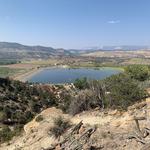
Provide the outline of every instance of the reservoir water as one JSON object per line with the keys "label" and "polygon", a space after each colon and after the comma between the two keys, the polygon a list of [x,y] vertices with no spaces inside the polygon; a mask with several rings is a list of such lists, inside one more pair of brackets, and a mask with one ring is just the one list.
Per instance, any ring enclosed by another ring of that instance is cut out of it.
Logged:
{"label": "reservoir water", "polygon": [[120,73],[121,71],[122,70],[111,68],[104,68],[96,69],[80,68],[76,69],[64,68],[46,68],[44,69],[38,73],[34,75],[29,79],[27,80],[30,82],[46,83],[59,84],[66,83],[70,83],[74,82],[74,80],[78,78],[87,77],[89,79],[103,79],[110,76],[114,74]]}

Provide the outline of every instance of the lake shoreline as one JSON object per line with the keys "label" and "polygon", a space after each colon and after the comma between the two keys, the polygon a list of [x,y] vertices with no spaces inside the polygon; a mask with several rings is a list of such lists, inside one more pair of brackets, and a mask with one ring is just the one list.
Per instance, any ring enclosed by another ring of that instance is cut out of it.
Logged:
{"label": "lake shoreline", "polygon": [[25,73],[17,74],[16,75],[12,77],[15,81],[16,80],[23,82],[26,82],[35,75],[46,69],[61,68],[67,68],[69,67],[65,65],[63,66],[57,66],[45,67],[41,67],[35,68],[30,70]]}
{"label": "lake shoreline", "polygon": [[36,75],[44,70],[49,69],[61,68],[68,69],[79,69],[83,68],[90,69],[98,70],[105,69],[110,69],[114,70],[113,69],[121,71],[125,70],[124,69],[120,67],[73,67],[66,65],[61,65],[63,66],[58,66],[44,67],[35,68],[31,70],[28,71],[28,72],[21,74],[15,75],[17,76],[11,77],[15,80],[18,80],[22,82],[26,82],[31,79],[34,75]]}
{"label": "lake shoreline", "polygon": [[26,82],[35,75],[43,70],[42,68],[37,69],[37,67],[35,70],[35,68],[23,74],[16,75],[15,77],[11,77],[15,80],[17,80],[22,82]]}

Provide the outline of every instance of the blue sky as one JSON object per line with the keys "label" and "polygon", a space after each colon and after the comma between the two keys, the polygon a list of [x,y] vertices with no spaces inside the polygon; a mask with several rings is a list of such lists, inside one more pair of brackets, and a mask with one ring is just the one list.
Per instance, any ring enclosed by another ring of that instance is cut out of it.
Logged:
{"label": "blue sky", "polygon": [[0,41],[17,42],[24,44],[33,45],[40,45],[51,46],[57,48],[83,48],[96,46],[111,45],[150,45],[150,0],[0,0]]}

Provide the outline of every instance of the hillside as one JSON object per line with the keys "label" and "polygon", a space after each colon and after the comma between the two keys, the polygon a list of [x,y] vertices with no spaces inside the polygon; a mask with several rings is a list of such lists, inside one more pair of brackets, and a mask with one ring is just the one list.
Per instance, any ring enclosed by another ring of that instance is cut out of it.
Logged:
{"label": "hillside", "polygon": [[[41,59],[56,58],[65,56],[64,57],[69,56],[67,57],[73,56],[77,58],[81,56],[81,58],[84,59],[84,57],[103,57],[112,58],[116,57],[121,58],[137,58],[135,57],[142,58],[149,58],[150,56],[150,51],[145,47],[140,46],[135,48],[136,47],[130,47],[126,46],[125,49],[120,50],[120,49],[117,50],[112,47],[103,47],[107,49],[86,49],[80,50],[72,49],[66,50],[61,48],[59,49],[55,49],[51,47],[39,46],[30,46],[24,45],[17,43],[4,42],[0,42],[0,63],[4,63],[8,61],[16,61],[20,60]],[[113,49],[108,49],[111,48]]]}
{"label": "hillside", "polygon": [[[27,83],[23,83],[18,81],[12,81],[14,80],[0,78],[0,143],[11,139],[11,137],[15,135],[23,126],[26,123],[32,119],[36,114],[40,112],[44,109],[51,106],[56,106],[56,98],[52,92],[51,93],[51,89],[46,87],[47,86],[34,85],[34,86]],[[7,134],[7,136],[6,136],[2,134]]]}
{"label": "hillside", "polygon": [[110,51],[106,50],[99,50],[95,51],[82,54],[82,56],[87,57],[95,57],[104,58],[102,57],[111,58],[150,58],[150,51],[148,50],[144,50],[145,49],[141,50],[129,50],[131,51],[127,50],[110,50],[112,51],[108,50]]}
{"label": "hillside", "polygon": [[17,43],[1,42],[0,43],[0,59],[3,60],[1,59],[8,60],[6,59],[15,60],[26,59],[37,58],[41,58],[46,59],[46,58],[62,56],[66,56],[70,55],[70,52],[66,50],[62,49],[55,49],[50,47],[38,46],[30,46],[22,45]]}
{"label": "hillside", "polygon": [[[136,125],[134,120],[134,116],[142,117],[146,117],[147,106],[145,102],[143,102],[133,106],[129,108],[127,112],[120,112],[116,110],[114,111],[107,111],[101,112],[97,110],[89,111],[84,112],[74,116],[73,117],[69,115],[65,114],[60,110],[55,108],[49,108],[45,110],[38,115],[30,122],[24,126],[24,131],[22,135],[18,137],[13,139],[9,144],[3,144],[0,150],[14,150],[18,149],[25,150],[53,150],[56,145],[56,150],[60,150],[62,145],[58,143],[61,143],[65,138],[69,141],[62,144],[66,144],[63,150],[67,150],[67,146],[70,145],[70,150],[71,150],[71,147],[80,147],[76,150],[82,149],[87,150],[95,149],[93,150],[113,150],[111,149],[120,150],[130,150],[128,149],[137,150],[143,150],[144,146],[139,142],[134,139],[128,139],[136,130]],[[50,130],[54,125],[54,119],[58,117],[59,115],[66,119],[71,121],[73,125],[72,130],[82,120],[83,123],[79,129],[79,131],[74,133],[70,135],[71,130],[66,131],[64,135],[61,136],[60,141],[57,139],[55,139]],[[89,129],[95,129],[90,137],[83,136]],[[147,125],[147,121],[140,121],[140,126],[143,130]],[[41,115],[43,119],[39,121],[36,119]],[[68,135],[70,139],[66,138]],[[87,138],[87,141],[84,140]]]}
{"label": "hillside", "polygon": [[140,45],[142,46],[138,45],[118,45],[120,46],[116,45],[114,46],[103,46],[102,49],[107,50],[124,50],[128,51],[132,50],[130,51],[136,50],[134,51],[138,50],[142,50],[143,49],[148,50],[150,47],[148,46],[144,46]]}
{"label": "hillside", "polygon": [[60,85],[40,84],[24,83],[6,78],[0,78],[0,150],[14,150],[18,149],[27,150],[29,149],[34,150],[62,150],[60,149],[68,150],[89,150],[93,149],[97,150],[101,149],[108,150],[112,148],[118,150],[127,150],[131,148],[134,150],[142,148],[149,140],[150,130],[148,125],[149,111],[149,90],[147,89],[150,85],[144,86],[142,84],[149,80],[149,68],[146,66],[138,66],[128,66],[123,73],[111,76],[102,80],[88,80],[85,78],[75,80],[74,84]]}

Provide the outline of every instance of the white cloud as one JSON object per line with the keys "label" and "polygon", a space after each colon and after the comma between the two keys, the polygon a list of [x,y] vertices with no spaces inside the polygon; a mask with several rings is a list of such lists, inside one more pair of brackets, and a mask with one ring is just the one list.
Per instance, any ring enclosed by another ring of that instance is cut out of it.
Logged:
{"label": "white cloud", "polygon": [[112,24],[115,24],[120,23],[120,20],[111,20],[106,23]]}

